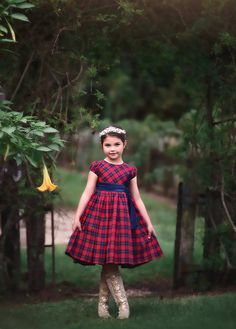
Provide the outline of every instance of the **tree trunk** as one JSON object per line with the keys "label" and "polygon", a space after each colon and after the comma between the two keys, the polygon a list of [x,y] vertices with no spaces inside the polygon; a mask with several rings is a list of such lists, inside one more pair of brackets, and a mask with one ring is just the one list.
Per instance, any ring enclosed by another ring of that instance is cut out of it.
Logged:
{"label": "tree trunk", "polygon": [[210,191],[208,190],[206,193],[206,206],[205,227],[205,231],[203,245],[203,254],[205,266],[208,274],[208,279],[209,283],[214,283],[217,279],[219,275],[219,264],[218,262],[220,258],[220,243],[219,234],[217,230],[220,224],[224,223],[224,216],[222,206],[220,200],[220,196],[218,192]]}
{"label": "tree trunk", "polygon": [[19,216],[18,209],[8,207],[3,210],[1,214],[1,226],[3,239],[2,242],[2,253],[3,251],[2,259],[5,263],[4,268],[5,266],[5,280],[6,288],[13,291],[17,290],[19,286],[20,278],[20,244],[19,223],[18,218]]}
{"label": "tree trunk", "polygon": [[1,164],[0,181],[0,188],[1,192],[0,201],[0,226],[1,230],[0,243],[0,282],[1,286],[0,290],[10,290],[14,291],[19,288],[20,278],[20,245],[19,222],[20,218],[19,214],[18,197],[18,190],[17,185],[12,176],[17,173],[17,167],[15,161],[6,161]]}
{"label": "tree trunk", "polygon": [[6,279],[7,275],[6,264],[4,252],[4,240],[2,234],[0,237],[0,293],[5,292],[7,290]]}
{"label": "tree trunk", "polygon": [[[45,279],[44,256],[45,232],[45,213],[43,208],[39,209],[36,208],[34,213],[31,213],[30,217],[28,217],[26,221],[27,237],[27,249],[28,271],[28,287],[30,291],[38,291],[42,290],[45,286]],[[37,205],[37,200],[32,204]]]}

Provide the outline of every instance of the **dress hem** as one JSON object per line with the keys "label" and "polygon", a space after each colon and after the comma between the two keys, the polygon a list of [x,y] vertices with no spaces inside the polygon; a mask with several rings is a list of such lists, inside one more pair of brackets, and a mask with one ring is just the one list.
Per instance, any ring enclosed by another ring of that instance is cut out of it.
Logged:
{"label": "dress hem", "polygon": [[165,254],[161,253],[156,256],[143,261],[140,263],[131,264],[127,263],[114,262],[104,263],[99,262],[93,263],[87,262],[76,258],[72,256],[69,252],[65,251],[65,254],[70,257],[72,258],[74,263],[79,263],[80,265],[89,266],[101,265],[112,264],[120,265],[123,268],[133,268],[138,266],[143,265],[147,263],[156,259],[162,258],[161,257]]}

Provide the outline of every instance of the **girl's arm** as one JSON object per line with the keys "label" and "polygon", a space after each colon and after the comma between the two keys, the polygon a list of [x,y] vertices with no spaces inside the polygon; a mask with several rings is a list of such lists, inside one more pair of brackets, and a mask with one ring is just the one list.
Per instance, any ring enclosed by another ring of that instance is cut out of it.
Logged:
{"label": "girl's arm", "polygon": [[153,227],[152,223],[145,206],[141,198],[138,187],[137,182],[137,176],[134,177],[134,178],[130,180],[130,191],[133,198],[142,216],[146,222],[147,226],[148,234],[150,238],[151,234],[155,234],[155,231]]}
{"label": "girl's arm", "polygon": [[91,171],[89,171],[87,183],[84,191],[81,196],[77,209],[74,221],[73,220],[72,229],[75,230],[77,226],[81,232],[81,229],[82,231],[80,220],[80,218],[85,208],[93,193],[94,192],[98,176],[93,172]]}

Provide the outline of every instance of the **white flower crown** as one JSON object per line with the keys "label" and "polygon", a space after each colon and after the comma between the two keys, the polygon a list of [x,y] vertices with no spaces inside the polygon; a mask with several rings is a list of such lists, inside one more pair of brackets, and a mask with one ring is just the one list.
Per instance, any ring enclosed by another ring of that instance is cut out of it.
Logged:
{"label": "white flower crown", "polygon": [[107,134],[107,133],[111,132],[115,132],[121,134],[126,134],[126,131],[122,129],[111,126],[107,128],[106,128],[99,133],[99,135],[100,137]]}

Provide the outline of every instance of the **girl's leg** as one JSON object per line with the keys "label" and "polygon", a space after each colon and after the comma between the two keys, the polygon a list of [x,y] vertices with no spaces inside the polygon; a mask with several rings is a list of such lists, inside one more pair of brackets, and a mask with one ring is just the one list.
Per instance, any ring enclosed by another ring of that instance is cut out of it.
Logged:
{"label": "girl's leg", "polygon": [[128,318],[130,313],[129,306],[121,275],[119,271],[119,269],[118,265],[112,264],[108,264],[103,266],[105,276],[107,284],[114,299],[119,309],[118,319],[124,319]]}
{"label": "girl's leg", "polygon": [[105,275],[104,267],[103,267],[101,272],[99,289],[99,293],[98,310],[98,316],[102,318],[110,318],[111,316],[109,313],[108,309],[109,305],[108,306],[110,292],[109,289],[109,288],[106,282]]}

